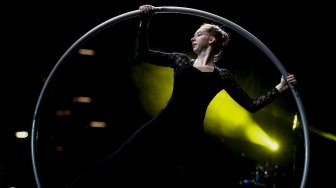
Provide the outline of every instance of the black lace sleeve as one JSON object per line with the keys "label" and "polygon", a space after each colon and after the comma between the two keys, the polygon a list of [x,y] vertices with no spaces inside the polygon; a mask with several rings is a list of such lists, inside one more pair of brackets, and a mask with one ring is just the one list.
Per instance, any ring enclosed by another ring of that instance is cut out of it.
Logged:
{"label": "black lace sleeve", "polygon": [[177,67],[187,63],[191,60],[189,58],[186,54],[174,52],[167,53],[169,52],[164,52],[152,50],[149,48],[148,41],[148,28],[144,26],[143,27],[139,27],[135,48],[134,59],[135,57],[136,62],[144,61],[148,63],[160,66],[170,67],[175,69]]}
{"label": "black lace sleeve", "polygon": [[274,87],[274,88],[255,98],[254,99],[249,96],[240,86],[236,81],[233,76],[228,70],[224,69],[220,69],[219,72],[223,83],[223,87],[228,94],[239,104],[247,110],[253,113],[259,110],[271,102],[275,98],[281,93]]}

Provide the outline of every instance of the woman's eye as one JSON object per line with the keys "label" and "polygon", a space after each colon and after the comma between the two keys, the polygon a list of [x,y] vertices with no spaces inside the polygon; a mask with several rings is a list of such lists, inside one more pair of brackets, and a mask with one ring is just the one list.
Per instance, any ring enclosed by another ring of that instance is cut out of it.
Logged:
{"label": "woman's eye", "polygon": [[203,32],[196,32],[194,36],[198,36],[196,37],[203,35]]}

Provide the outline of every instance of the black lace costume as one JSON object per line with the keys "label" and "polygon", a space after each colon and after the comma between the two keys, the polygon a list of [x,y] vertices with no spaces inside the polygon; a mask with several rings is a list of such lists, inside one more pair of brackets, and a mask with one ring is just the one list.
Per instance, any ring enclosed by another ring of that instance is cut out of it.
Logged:
{"label": "black lace costume", "polygon": [[[147,28],[141,26],[137,42],[136,51],[136,56],[137,62],[142,61],[160,66],[171,67],[174,71],[174,83],[172,95],[166,107],[155,117],[149,122],[143,126],[127,140],[121,148],[106,159],[102,164],[104,169],[118,169],[118,175],[122,174],[126,177],[129,177],[131,182],[135,177],[141,177],[143,181],[153,181],[152,179],[167,181],[173,181],[185,178],[194,181],[199,176],[195,176],[198,165],[202,159],[202,143],[204,134],[203,123],[208,105],[215,96],[223,89],[238,103],[250,112],[255,112],[271,102],[280,92],[275,88],[254,99],[250,98],[246,92],[239,86],[232,75],[228,70],[220,68],[216,66],[213,72],[203,72],[193,66],[194,60],[182,53],[168,53],[150,50],[147,41]],[[105,170],[110,173],[112,170]]]}

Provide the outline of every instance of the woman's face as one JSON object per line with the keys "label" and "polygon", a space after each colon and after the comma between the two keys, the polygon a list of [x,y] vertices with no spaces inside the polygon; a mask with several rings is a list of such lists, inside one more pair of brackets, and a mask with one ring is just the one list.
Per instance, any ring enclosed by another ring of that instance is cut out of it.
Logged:
{"label": "woman's face", "polygon": [[210,39],[211,37],[209,33],[207,32],[206,28],[202,27],[200,27],[195,33],[193,37],[191,38],[192,46],[193,51],[197,54],[201,52],[201,51],[209,46]]}

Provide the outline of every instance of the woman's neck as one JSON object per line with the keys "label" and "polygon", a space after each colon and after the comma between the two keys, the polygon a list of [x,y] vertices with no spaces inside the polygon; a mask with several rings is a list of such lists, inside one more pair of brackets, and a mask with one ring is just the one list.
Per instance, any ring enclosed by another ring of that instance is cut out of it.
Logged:
{"label": "woman's neck", "polygon": [[208,50],[202,52],[198,54],[198,55],[194,63],[194,66],[200,66],[198,67],[207,66],[214,66],[214,56],[211,52],[209,48]]}
{"label": "woman's neck", "polygon": [[197,55],[199,56],[195,59],[194,66],[200,67],[207,66],[212,66],[212,68],[215,64],[214,65],[214,60],[213,56],[205,55],[206,56]]}
{"label": "woman's neck", "polygon": [[215,64],[213,60],[213,58],[211,58],[208,56],[204,57],[198,56],[197,59],[195,59],[193,66],[202,72],[213,72],[215,68]]}

